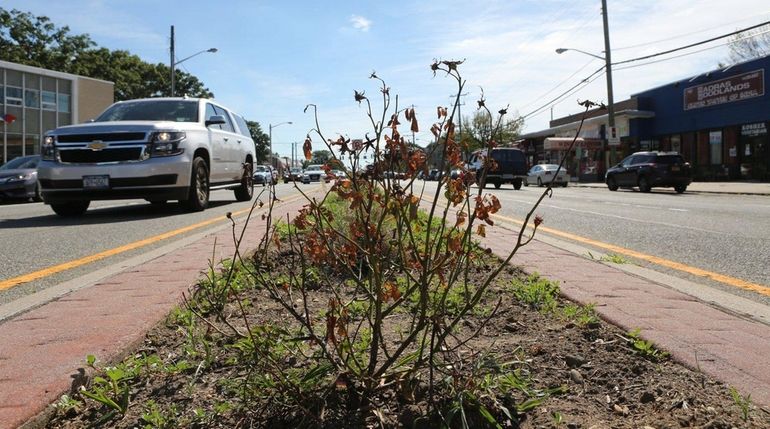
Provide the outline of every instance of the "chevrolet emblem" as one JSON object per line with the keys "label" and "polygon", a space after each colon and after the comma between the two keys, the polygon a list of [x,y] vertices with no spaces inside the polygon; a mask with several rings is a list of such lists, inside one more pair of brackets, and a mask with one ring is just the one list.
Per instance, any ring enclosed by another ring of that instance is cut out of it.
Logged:
{"label": "chevrolet emblem", "polygon": [[108,146],[101,140],[95,140],[93,141],[86,146],[93,151],[100,151],[104,149],[104,148]]}

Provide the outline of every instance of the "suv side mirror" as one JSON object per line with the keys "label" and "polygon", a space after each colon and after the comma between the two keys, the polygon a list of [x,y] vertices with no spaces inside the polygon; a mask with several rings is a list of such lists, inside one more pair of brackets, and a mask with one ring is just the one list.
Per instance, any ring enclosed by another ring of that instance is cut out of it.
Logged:
{"label": "suv side mirror", "polygon": [[225,124],[226,122],[224,116],[220,115],[211,115],[205,122],[206,127],[213,125]]}

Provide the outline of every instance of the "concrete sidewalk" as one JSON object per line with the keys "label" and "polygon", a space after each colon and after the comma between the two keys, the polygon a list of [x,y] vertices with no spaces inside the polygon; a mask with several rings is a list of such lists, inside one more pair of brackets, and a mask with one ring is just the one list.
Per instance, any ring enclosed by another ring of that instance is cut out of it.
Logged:
{"label": "concrete sidewalk", "polygon": [[[765,195],[770,196],[770,183],[762,182],[692,182],[687,188],[686,192],[705,193],[737,194],[746,195]],[[602,188],[607,188],[606,184],[597,182],[585,183],[574,182],[569,185],[579,187]],[[669,190],[673,193],[673,188],[653,188],[653,191],[660,191]]]}
{"label": "concrete sidewalk", "polygon": [[[147,330],[164,319],[171,308],[180,302],[181,296],[206,270],[216,242],[216,260],[227,258],[233,255],[232,230],[224,227],[187,245],[131,267],[34,309],[23,313],[0,324],[0,429],[13,428],[28,422],[31,428],[44,417],[46,407],[82,383],[86,355],[93,354],[101,361],[112,361],[122,357],[142,341]],[[688,366],[695,367],[751,396],[756,405],[770,406],[770,326],[727,312],[670,288],[667,284],[647,279],[538,240],[520,250],[512,262],[530,272],[537,272],[550,279],[559,281],[563,294],[579,302],[596,304],[596,309],[602,317],[628,330],[640,328],[643,336],[671,353],[674,358]],[[507,255],[515,236],[513,231],[496,226],[485,242],[497,255]],[[259,218],[264,209],[253,217],[245,235],[249,243],[255,243],[264,233],[265,223]],[[276,218],[294,214],[304,203],[303,199],[278,205],[274,211]]]}

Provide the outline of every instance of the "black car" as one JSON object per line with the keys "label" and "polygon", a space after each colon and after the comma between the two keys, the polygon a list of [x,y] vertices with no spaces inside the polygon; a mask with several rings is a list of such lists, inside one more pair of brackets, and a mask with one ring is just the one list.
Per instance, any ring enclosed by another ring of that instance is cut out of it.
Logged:
{"label": "black car", "polygon": [[629,156],[607,171],[605,181],[610,191],[616,191],[619,187],[626,188],[638,187],[641,192],[649,192],[654,187],[673,187],[677,193],[683,193],[691,182],[691,167],[678,152],[638,152]]}
{"label": "black car", "polygon": [[[496,188],[500,188],[503,183],[512,183],[515,190],[519,190],[527,176],[529,168],[525,153],[521,149],[515,148],[492,148],[491,155],[495,162],[496,167],[487,169],[486,177],[484,185],[491,184]],[[476,172],[476,180],[480,182],[482,178],[482,172],[485,166],[485,161],[488,151],[487,149],[482,149],[474,151],[468,163],[468,170]]]}

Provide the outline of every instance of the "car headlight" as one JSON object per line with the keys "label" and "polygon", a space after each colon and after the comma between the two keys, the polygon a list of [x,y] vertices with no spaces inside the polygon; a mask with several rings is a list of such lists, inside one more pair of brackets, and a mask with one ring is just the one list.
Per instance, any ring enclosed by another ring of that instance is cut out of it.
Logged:
{"label": "car headlight", "polygon": [[52,161],[56,160],[56,149],[55,144],[56,140],[55,136],[49,136],[44,136],[41,146],[41,159],[44,160]]}
{"label": "car headlight", "polygon": [[184,149],[179,147],[180,143],[186,138],[186,134],[184,132],[174,131],[160,131],[152,134],[150,141],[150,156],[154,157],[178,155],[183,153]]}

